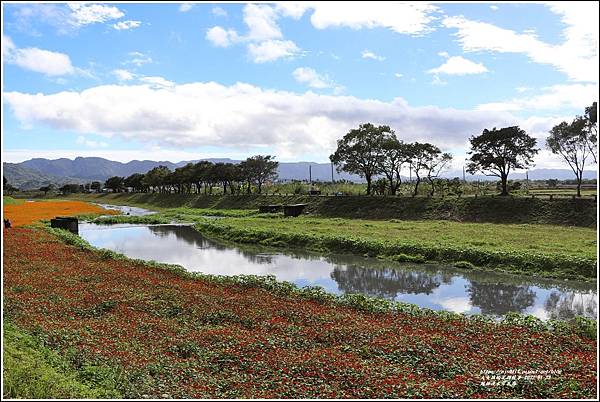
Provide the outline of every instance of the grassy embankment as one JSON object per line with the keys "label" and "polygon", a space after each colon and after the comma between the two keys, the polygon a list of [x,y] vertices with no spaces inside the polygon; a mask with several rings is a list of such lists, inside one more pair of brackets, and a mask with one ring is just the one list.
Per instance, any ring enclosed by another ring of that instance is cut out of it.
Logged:
{"label": "grassy embankment", "polygon": [[[64,231],[18,228],[5,232],[4,300],[6,317],[23,330],[37,333],[46,347],[58,352],[76,373],[84,366],[102,367],[107,376],[90,376],[107,380],[122,397],[149,397],[340,398],[419,397],[590,398],[596,394],[596,351],[595,323],[587,320],[543,323],[533,318],[509,315],[500,323],[474,317],[432,311],[357,295],[333,296],[316,289],[298,289],[292,285],[258,277],[220,277],[196,275],[168,266],[124,259],[114,253],[92,249],[78,237]],[[481,386],[481,371],[499,367],[527,370],[562,370],[561,374],[541,380],[518,380],[516,386]],[[5,384],[16,374],[5,367]]]}
{"label": "grassy embankment", "polygon": [[448,198],[374,197],[359,196],[339,197],[297,196],[262,196],[257,194],[234,196],[209,196],[181,194],[135,194],[121,193],[119,194],[73,195],[68,198],[101,203],[130,205],[159,210],[182,207],[210,209],[216,212],[220,210],[257,210],[259,205],[268,204],[285,204],[304,203],[308,204],[306,211],[312,215],[323,217],[334,217],[354,219],[398,220],[448,220],[462,222],[481,222],[510,224],[514,223],[543,224],[596,228],[596,202],[592,199],[536,199],[517,197]]}
{"label": "grassy embankment", "polygon": [[[381,220],[330,218],[317,215],[294,218],[284,218],[279,214],[258,214],[255,209],[222,209],[226,206],[241,206],[241,199],[217,197],[199,199],[188,196],[115,195],[99,197],[106,202],[131,203],[140,206],[152,207],[160,205],[158,214],[139,218],[118,216],[102,220],[107,223],[135,222],[140,223],[167,223],[173,221],[196,222],[195,228],[208,235],[242,243],[255,243],[279,247],[304,248],[329,252],[349,252],[401,261],[415,262],[436,261],[452,263],[461,268],[470,269],[475,266],[501,271],[555,278],[587,280],[596,278],[596,231],[590,228],[553,225],[524,224],[474,223],[446,220],[401,220],[397,219]],[[364,201],[357,197],[335,199],[344,205]],[[203,219],[201,215],[214,215],[226,218],[217,220]],[[246,206],[261,199],[256,197],[247,197]],[[189,205],[208,206],[211,200],[214,208],[194,208]],[[174,207],[164,208],[165,202]],[[484,214],[490,212],[479,206]]]}

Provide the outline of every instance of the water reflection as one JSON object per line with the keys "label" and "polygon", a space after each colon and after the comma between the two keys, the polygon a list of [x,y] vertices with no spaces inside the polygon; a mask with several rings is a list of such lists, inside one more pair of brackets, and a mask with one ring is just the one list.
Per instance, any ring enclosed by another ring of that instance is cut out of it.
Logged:
{"label": "water reflection", "polygon": [[553,318],[565,319],[580,315],[597,318],[597,297],[594,284],[581,282],[549,280],[479,271],[459,271],[449,266],[425,264],[403,264],[351,255],[324,255],[298,250],[282,251],[257,247],[237,247],[205,238],[190,226],[166,225],[106,225],[80,224],[80,235],[96,247],[108,248],[132,257],[183,265],[187,270],[222,275],[248,274],[265,275],[274,275],[280,280],[292,282],[300,286],[318,285],[333,293],[360,293],[383,298],[402,301],[437,310],[498,315],[513,311],[532,314],[544,319]]}

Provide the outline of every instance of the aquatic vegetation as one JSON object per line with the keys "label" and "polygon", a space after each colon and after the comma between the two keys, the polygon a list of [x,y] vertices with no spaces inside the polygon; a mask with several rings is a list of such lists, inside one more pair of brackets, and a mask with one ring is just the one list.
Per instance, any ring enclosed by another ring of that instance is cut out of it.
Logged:
{"label": "aquatic vegetation", "polygon": [[[77,237],[63,231],[17,228],[5,232],[4,281],[5,316],[22,329],[44,340],[44,345],[68,357],[71,364],[119,368],[118,390],[123,397],[224,398],[388,398],[417,397],[592,398],[596,393],[596,341],[588,338],[593,326],[585,319],[578,324],[560,322],[548,324],[519,315],[499,324],[482,318],[435,312],[360,295],[347,295],[336,299],[319,288],[298,289],[294,285],[261,277],[214,277],[188,274],[174,267],[155,266],[92,250],[82,241],[69,240],[75,247],[62,241]],[[518,380],[515,386],[482,385],[484,371],[501,369],[562,371],[541,380]],[[62,240],[52,234],[61,232]]]}
{"label": "aquatic vegetation", "polygon": [[57,216],[83,216],[87,218],[103,214],[117,214],[118,211],[106,210],[96,205],[85,202],[77,201],[38,201],[34,202],[28,202],[4,205],[4,217],[10,219],[13,226],[17,227],[32,224],[42,220],[48,220]]}

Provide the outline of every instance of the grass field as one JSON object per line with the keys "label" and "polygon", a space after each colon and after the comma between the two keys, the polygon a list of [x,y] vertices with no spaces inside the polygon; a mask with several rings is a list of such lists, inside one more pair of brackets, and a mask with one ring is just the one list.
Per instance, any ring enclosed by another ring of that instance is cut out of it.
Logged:
{"label": "grass field", "polygon": [[[298,292],[288,285],[251,278],[239,279],[197,276],[126,259],[115,259],[115,255],[68,245],[44,229],[16,228],[4,232],[4,315],[22,331],[32,332],[69,365],[62,370],[45,351],[27,353],[35,362],[24,374],[14,364],[5,367],[5,377],[34,383],[39,371],[58,371],[63,379],[56,380],[70,393],[88,393],[81,385],[115,384],[114,390],[125,398],[425,398],[548,398],[592,398],[596,393],[596,354],[595,327],[555,323],[552,330],[535,320],[508,318],[501,323],[458,315],[407,308],[389,311],[385,301],[374,302],[354,294],[333,302],[331,296],[309,290]],[[483,386],[481,371],[499,368],[562,370],[561,374],[542,381],[518,381],[515,387]],[[64,389],[42,384],[46,398],[65,395]],[[81,240],[67,232],[55,231],[78,244]],[[82,367],[97,367],[86,376],[79,373]]]}
{"label": "grass field", "polygon": [[8,196],[3,196],[3,205],[16,205],[21,204],[25,202],[25,200],[21,199],[16,199],[12,197]]}
{"label": "grass field", "polygon": [[3,368],[4,378],[3,398],[32,399],[61,398],[85,398],[89,399],[106,398],[118,398],[122,395],[115,389],[116,379],[111,371],[85,364],[76,369],[68,358],[45,346],[40,339],[22,330],[10,322],[4,321],[3,326],[4,335],[3,342]]}
{"label": "grass field", "polygon": [[203,233],[242,243],[254,243],[282,247],[298,247],[335,252],[349,252],[409,262],[440,261],[454,263],[464,268],[475,266],[516,273],[570,279],[596,279],[596,231],[592,229],[542,225],[511,225],[462,223],[446,221],[379,221],[352,219],[306,217],[292,218],[256,216],[252,217],[224,218],[217,220],[199,219],[195,227]]}

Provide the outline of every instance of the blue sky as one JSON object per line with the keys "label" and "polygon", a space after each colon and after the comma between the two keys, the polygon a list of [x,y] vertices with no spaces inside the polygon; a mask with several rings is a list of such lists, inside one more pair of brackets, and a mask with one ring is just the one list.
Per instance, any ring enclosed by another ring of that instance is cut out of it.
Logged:
{"label": "blue sky", "polygon": [[[116,160],[149,159],[185,160],[206,157],[242,158],[258,153],[273,153],[282,161],[326,161],[340,136],[363,121],[390,125],[402,140],[431,142],[454,154],[457,166],[462,163],[469,137],[491,127],[518,124],[542,141],[552,125],[581,113],[598,97],[598,3],[507,4],[503,3],[336,4],[299,2],[290,4],[190,4],[90,3],[82,4],[3,4],[3,160],[20,161],[35,157],[101,156]],[[536,161],[539,167],[563,167],[561,161],[543,151]]]}

